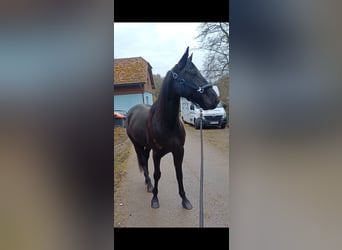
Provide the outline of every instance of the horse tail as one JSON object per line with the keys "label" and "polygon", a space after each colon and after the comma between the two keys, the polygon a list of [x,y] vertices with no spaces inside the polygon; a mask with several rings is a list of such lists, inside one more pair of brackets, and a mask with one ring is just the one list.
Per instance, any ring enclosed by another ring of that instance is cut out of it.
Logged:
{"label": "horse tail", "polygon": [[139,154],[137,151],[138,164],[140,172],[143,172],[144,168],[143,166],[146,164],[146,159],[144,155],[140,152]]}
{"label": "horse tail", "polygon": [[133,143],[137,157],[138,161],[138,164],[140,172],[144,171],[145,168],[147,168],[148,161],[149,155],[150,150],[147,150],[146,148],[139,145],[137,145],[134,143]]}

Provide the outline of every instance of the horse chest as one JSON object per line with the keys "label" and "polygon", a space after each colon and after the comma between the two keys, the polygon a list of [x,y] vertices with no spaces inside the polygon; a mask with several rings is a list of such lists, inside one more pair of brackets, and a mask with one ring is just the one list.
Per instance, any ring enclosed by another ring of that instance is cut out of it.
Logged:
{"label": "horse chest", "polygon": [[153,149],[164,150],[168,151],[169,149],[175,147],[173,146],[183,144],[182,142],[182,138],[179,137],[179,133],[175,133],[174,131],[155,131],[151,133],[150,132],[149,139],[150,143]]}

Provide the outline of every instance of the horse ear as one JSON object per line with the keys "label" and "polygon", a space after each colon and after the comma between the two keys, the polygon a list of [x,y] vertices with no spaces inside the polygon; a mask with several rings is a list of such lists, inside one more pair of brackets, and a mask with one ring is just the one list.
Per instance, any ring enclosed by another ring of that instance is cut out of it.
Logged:
{"label": "horse ear", "polygon": [[183,69],[185,66],[188,59],[189,48],[188,46],[184,54],[178,63],[179,67],[179,69]]}
{"label": "horse ear", "polygon": [[189,61],[192,62],[192,59],[193,53],[192,53],[189,58]]}

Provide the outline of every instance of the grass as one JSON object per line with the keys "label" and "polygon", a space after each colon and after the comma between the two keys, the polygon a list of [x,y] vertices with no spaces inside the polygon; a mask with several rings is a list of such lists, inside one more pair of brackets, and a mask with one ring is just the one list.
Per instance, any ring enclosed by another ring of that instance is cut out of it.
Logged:
{"label": "grass", "polygon": [[114,218],[113,225],[122,227],[121,226],[125,225],[125,218],[120,214],[116,208],[119,206],[123,199],[121,192],[117,192],[120,186],[126,175],[127,169],[127,161],[132,149],[132,145],[126,133],[126,129],[121,127],[115,127],[113,136],[114,144],[114,215],[113,220]]}
{"label": "grass", "polygon": [[131,144],[128,137],[127,136],[125,128],[119,127],[115,128],[114,129],[114,135],[113,140],[114,138],[114,188],[118,187],[123,177],[124,177],[126,172],[127,160],[131,150]]}

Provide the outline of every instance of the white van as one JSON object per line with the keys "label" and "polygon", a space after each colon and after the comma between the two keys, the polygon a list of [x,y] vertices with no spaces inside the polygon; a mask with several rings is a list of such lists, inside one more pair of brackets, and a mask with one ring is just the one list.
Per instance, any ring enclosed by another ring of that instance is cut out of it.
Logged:
{"label": "white van", "polygon": [[[227,124],[227,116],[224,108],[222,103],[220,102],[215,109],[207,110],[202,110],[203,119],[202,126],[203,128],[208,127],[214,127],[225,128]],[[180,107],[181,117],[184,123],[186,123],[194,125],[196,129],[200,129],[200,109],[199,105],[195,104],[183,97],[181,97],[180,102]],[[217,86],[213,86],[215,90],[219,97],[219,92]]]}

